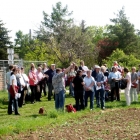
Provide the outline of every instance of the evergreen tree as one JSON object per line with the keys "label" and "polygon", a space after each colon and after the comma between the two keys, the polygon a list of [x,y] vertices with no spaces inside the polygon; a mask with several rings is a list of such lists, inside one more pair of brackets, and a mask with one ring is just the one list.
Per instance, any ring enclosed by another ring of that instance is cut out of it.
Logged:
{"label": "evergreen tree", "polygon": [[7,47],[10,46],[11,46],[12,42],[10,40],[10,36],[9,38],[8,33],[11,32],[7,30],[4,26],[5,25],[2,21],[1,19],[0,21],[0,60],[4,60],[7,59]]}
{"label": "evergreen tree", "polygon": [[128,54],[134,52],[134,51],[137,46],[137,37],[135,33],[134,25],[130,23],[128,18],[127,18],[124,10],[124,6],[119,12],[120,13],[116,14],[117,17],[109,20],[114,24],[108,26],[108,30],[106,31],[108,31],[107,35],[109,39],[110,39],[114,42],[118,42],[118,44],[117,48],[121,49],[126,53]]}

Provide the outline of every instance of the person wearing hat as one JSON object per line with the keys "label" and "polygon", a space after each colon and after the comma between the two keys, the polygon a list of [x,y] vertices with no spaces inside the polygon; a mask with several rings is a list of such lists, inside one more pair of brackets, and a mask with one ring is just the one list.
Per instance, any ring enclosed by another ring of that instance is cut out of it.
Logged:
{"label": "person wearing hat", "polygon": [[94,67],[94,74],[92,71],[92,76],[93,76],[96,82],[95,94],[96,98],[97,107],[102,107],[100,108],[104,110],[105,108],[105,97],[104,84],[103,86],[104,82],[104,76],[102,72],[100,70],[100,66],[96,65]]}
{"label": "person wearing hat", "polygon": [[51,68],[44,73],[45,77],[46,76],[48,84],[48,101],[52,100],[51,99],[52,94],[53,95],[52,93],[53,87],[52,83],[52,79],[55,73],[56,73],[55,68],[55,64],[51,64]]}

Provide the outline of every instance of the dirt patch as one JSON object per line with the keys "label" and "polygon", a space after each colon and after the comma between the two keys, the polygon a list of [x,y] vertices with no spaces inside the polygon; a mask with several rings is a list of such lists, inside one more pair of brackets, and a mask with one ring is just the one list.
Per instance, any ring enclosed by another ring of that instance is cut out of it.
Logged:
{"label": "dirt patch", "polygon": [[140,140],[140,109],[132,108],[128,109],[114,110],[107,111],[95,112],[91,112],[87,115],[82,117],[77,120],[71,120],[67,122],[66,122],[60,126],[54,127],[50,126],[45,129],[41,130],[37,130],[36,132],[30,132],[27,134],[22,134],[12,137],[6,137],[6,139],[10,139],[10,140],[14,139],[27,140]]}

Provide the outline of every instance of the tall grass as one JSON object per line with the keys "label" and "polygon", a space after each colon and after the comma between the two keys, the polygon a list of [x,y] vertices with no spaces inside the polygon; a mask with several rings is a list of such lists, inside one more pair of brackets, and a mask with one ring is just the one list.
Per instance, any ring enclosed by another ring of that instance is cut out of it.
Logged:
{"label": "tall grass", "polygon": [[[66,124],[68,120],[77,119],[78,121],[78,118],[85,115],[89,113],[95,113],[101,110],[98,108],[96,108],[96,102],[94,102],[94,110],[91,112],[89,109],[89,107],[86,109],[85,110],[74,113],[61,112],[57,112],[54,108],[54,100],[49,101],[48,102],[46,97],[42,97],[41,99],[42,101],[41,102],[37,102],[34,104],[27,103],[26,105],[21,108],[19,108],[19,113],[22,115],[18,116],[14,115],[14,113],[11,115],[7,115],[8,99],[7,101],[8,95],[6,91],[4,92],[0,92],[0,136],[5,135],[12,135],[17,134],[23,132],[30,131],[34,131],[40,129],[46,129],[49,125],[56,127],[57,125],[61,125]],[[106,106],[107,110],[110,109],[123,108],[127,108],[125,100],[123,92],[121,95],[121,100],[120,102],[116,101],[112,102],[106,102]],[[65,104],[74,104],[75,102],[74,98],[70,97],[67,93],[66,97]],[[40,107],[44,107],[45,109],[45,111],[43,115],[40,115],[38,112]],[[135,103],[134,103],[129,107],[139,107],[139,102]]]}

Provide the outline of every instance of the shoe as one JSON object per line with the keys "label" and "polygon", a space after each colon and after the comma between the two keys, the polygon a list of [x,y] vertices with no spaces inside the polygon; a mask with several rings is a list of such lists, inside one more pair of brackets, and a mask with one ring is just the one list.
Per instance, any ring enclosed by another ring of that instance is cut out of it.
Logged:
{"label": "shoe", "polygon": [[13,113],[8,113],[8,115],[11,115]]}
{"label": "shoe", "polygon": [[17,115],[21,115],[18,113],[14,114]]}
{"label": "shoe", "polygon": [[90,109],[91,112],[93,109]]}
{"label": "shoe", "polygon": [[103,107],[102,110],[105,110],[105,107]]}

